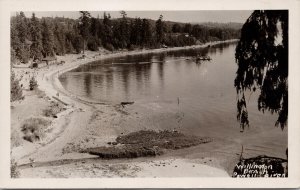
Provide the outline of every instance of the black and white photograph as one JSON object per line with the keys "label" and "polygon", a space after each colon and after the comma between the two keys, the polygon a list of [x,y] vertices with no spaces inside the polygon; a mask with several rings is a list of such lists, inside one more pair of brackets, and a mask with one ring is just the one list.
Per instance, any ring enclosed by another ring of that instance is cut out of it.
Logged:
{"label": "black and white photograph", "polygon": [[300,83],[290,78],[290,68],[292,64],[290,44],[293,40],[290,33],[294,28],[291,23],[291,9],[283,8],[204,10],[196,7],[192,10],[170,10],[166,7],[154,10],[128,9],[105,9],[101,8],[72,10],[60,8],[56,10],[22,9],[10,10],[9,21],[9,46],[6,51],[10,62],[5,62],[10,79],[6,82],[10,90],[8,106],[9,125],[3,126],[9,130],[9,179],[118,179],[122,178],[139,179],[158,179],[171,178],[179,180],[187,178],[202,178],[219,179],[248,178],[289,179],[296,172],[288,173],[295,166],[289,163],[289,154],[293,154],[289,146],[290,138],[300,138],[287,132],[297,125],[290,123],[291,105],[289,82]]}

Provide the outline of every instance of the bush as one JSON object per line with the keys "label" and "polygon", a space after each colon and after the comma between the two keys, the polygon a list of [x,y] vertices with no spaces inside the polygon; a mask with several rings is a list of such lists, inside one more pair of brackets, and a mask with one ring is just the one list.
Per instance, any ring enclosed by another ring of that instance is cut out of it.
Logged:
{"label": "bush", "polygon": [[44,137],[48,127],[49,126],[51,122],[45,119],[41,118],[30,118],[26,120],[25,121],[22,126],[21,129],[24,135],[23,138],[28,141],[31,142],[39,141],[40,140]]}
{"label": "bush", "polygon": [[29,82],[29,86],[30,90],[35,90],[37,88],[38,84],[34,76],[32,76]]}
{"label": "bush", "polygon": [[66,110],[65,109],[61,103],[56,102],[52,101],[50,106],[44,110],[43,111],[43,115],[47,117],[57,117],[56,115],[62,111]]}
{"label": "bush", "polygon": [[11,94],[10,101],[12,102],[18,100],[20,100],[24,98],[22,93],[22,89],[20,84],[19,83],[19,78],[18,80],[15,76],[15,74],[12,70],[11,75]]}

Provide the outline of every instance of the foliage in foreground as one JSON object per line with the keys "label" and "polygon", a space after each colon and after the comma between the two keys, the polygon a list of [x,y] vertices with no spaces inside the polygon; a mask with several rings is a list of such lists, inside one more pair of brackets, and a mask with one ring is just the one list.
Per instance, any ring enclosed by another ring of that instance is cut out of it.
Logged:
{"label": "foliage in foreground", "polygon": [[276,10],[262,11],[254,11],[242,28],[240,40],[236,48],[236,53],[235,55],[238,66],[237,74],[234,83],[238,95],[237,108],[237,118],[240,122],[240,125],[243,130],[245,126],[249,126],[249,122],[245,94],[246,91],[254,91],[259,90],[260,94],[258,100],[258,109],[263,112],[268,110],[272,113],[278,114],[278,118],[275,124],[276,126],[280,125],[282,129],[287,125],[288,111],[288,10]]}
{"label": "foliage in foreground", "polygon": [[31,142],[39,141],[44,137],[46,132],[47,132],[48,126],[49,126],[51,122],[45,119],[41,118],[30,118],[26,120],[25,120],[22,126],[21,127],[21,131],[22,131],[24,135],[23,138],[28,141]]}

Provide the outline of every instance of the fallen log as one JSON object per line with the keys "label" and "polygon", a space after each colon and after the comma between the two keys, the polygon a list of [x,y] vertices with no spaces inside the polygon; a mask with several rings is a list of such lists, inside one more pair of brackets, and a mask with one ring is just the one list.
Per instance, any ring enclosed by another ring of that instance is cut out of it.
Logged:
{"label": "fallen log", "polygon": [[51,97],[65,105],[66,106],[68,106],[68,104],[58,98],[54,96]]}
{"label": "fallen log", "polygon": [[135,103],[133,102],[122,102],[119,104],[123,107],[125,107],[126,105],[130,105]]}

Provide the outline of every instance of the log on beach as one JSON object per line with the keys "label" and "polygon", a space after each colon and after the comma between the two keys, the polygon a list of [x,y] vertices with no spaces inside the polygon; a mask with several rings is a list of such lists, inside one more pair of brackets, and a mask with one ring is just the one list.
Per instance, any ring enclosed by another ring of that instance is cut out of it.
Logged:
{"label": "log on beach", "polygon": [[66,106],[68,106],[68,104],[58,98],[54,96],[51,97],[65,105]]}
{"label": "log on beach", "polygon": [[135,103],[133,102],[122,102],[119,104],[123,107],[127,105],[130,105]]}

